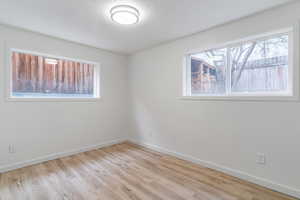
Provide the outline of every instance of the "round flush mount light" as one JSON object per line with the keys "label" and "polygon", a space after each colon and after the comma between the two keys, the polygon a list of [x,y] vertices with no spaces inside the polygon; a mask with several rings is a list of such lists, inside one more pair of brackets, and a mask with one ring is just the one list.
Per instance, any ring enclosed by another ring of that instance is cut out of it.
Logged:
{"label": "round flush mount light", "polygon": [[113,7],[112,7],[110,11],[111,19],[116,22],[123,25],[129,25],[138,23],[140,19],[140,14],[138,10],[134,7],[127,5],[118,5]]}

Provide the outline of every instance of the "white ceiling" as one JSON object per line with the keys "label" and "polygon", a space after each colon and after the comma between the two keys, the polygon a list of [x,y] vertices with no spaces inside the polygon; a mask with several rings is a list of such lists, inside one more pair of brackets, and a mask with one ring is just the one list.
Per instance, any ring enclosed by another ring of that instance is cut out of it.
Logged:
{"label": "white ceiling", "polygon": [[[0,23],[7,24],[23,28],[64,39],[108,50],[129,54],[145,48],[151,47],[163,42],[171,40],[201,31],[211,27],[237,19],[293,0],[0,0]],[[121,3],[128,3],[136,7],[141,11],[141,23],[131,26],[124,26],[113,23],[108,16],[108,12],[111,6]]]}

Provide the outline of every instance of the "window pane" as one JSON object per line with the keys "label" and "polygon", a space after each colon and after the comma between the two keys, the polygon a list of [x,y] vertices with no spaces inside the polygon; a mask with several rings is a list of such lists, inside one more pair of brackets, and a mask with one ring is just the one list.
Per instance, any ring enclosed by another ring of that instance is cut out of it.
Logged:
{"label": "window pane", "polygon": [[192,95],[211,94],[225,94],[225,83],[226,55],[227,49],[215,49],[217,50],[212,50],[197,54],[191,54],[191,91]]}
{"label": "window pane", "polygon": [[72,61],[58,59],[48,58],[42,56],[27,54],[25,53],[13,52],[12,57],[12,96],[15,97],[94,97],[94,69],[95,65]]}
{"label": "window pane", "polygon": [[263,40],[254,42],[251,42],[234,47],[230,49],[231,64],[231,86],[233,92],[267,92],[286,91],[288,84],[288,35],[284,35],[282,36],[277,36],[270,39]]}

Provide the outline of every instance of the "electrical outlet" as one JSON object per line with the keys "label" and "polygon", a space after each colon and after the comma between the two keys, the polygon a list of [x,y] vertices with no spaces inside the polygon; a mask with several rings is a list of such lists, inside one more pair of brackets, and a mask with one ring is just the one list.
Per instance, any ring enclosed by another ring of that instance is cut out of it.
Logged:
{"label": "electrical outlet", "polygon": [[257,156],[257,162],[256,160],[257,164],[264,165],[266,164],[266,155],[261,153],[258,153]]}
{"label": "electrical outlet", "polygon": [[10,144],[8,147],[8,149],[9,153],[14,154],[12,153],[16,153],[16,150],[14,145]]}

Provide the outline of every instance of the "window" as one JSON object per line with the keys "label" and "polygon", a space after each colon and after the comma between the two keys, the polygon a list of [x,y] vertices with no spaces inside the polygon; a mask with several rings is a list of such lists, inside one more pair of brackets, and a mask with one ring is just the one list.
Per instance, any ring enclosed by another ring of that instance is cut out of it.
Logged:
{"label": "window", "polygon": [[208,50],[187,55],[187,62],[185,82],[185,96],[265,96],[281,96],[291,96],[292,92],[291,75],[291,50],[291,35],[292,31],[288,31],[283,33],[270,35],[246,41],[235,43],[218,48]]}
{"label": "window", "polygon": [[192,84],[191,90],[192,94],[226,94],[226,55],[227,50],[223,48],[224,49],[217,49],[211,50],[196,54],[191,55],[191,86]]}
{"label": "window", "polygon": [[10,98],[85,98],[95,98],[99,97],[99,75],[98,70],[99,67],[97,63],[82,61],[71,59],[62,58],[17,50],[11,50],[10,60],[11,62],[11,76]]}
{"label": "window", "polygon": [[284,92],[288,89],[287,85],[288,73],[288,35],[281,35],[264,40],[245,43],[238,46],[235,46],[230,49],[231,75],[232,90],[235,92],[264,92],[277,91]]}

